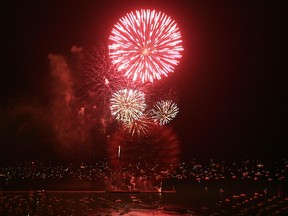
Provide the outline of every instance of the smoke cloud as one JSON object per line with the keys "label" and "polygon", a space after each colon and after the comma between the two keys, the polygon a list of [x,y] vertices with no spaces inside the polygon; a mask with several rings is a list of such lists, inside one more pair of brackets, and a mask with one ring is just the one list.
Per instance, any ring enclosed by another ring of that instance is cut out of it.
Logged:
{"label": "smoke cloud", "polygon": [[73,78],[71,72],[67,63],[65,59],[62,55],[56,54],[49,54],[48,57],[50,64],[51,73],[53,85],[52,84],[51,109],[51,118],[52,126],[55,136],[55,145],[57,152],[69,159],[76,157],[81,157],[80,154],[87,155],[92,149],[90,133],[92,125],[85,117],[85,113],[84,108],[78,105],[74,94],[73,85]]}

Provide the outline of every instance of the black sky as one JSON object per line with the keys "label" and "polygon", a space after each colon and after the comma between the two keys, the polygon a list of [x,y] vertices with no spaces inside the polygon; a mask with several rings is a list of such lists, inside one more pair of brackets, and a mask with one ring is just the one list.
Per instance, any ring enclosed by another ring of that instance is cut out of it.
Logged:
{"label": "black sky", "polygon": [[[1,98],[1,139],[0,156],[2,161],[16,155],[21,158],[21,154],[13,154],[17,147],[7,140],[7,134],[12,137],[17,133],[12,126],[7,129],[8,120],[3,115],[8,109],[15,110],[18,104],[49,104],[49,90],[51,78],[48,57],[49,53],[68,55],[73,45],[88,47],[99,41],[106,42],[113,26],[118,19],[132,10],[146,8],[160,10],[173,18],[178,24],[182,35],[184,51],[182,59],[174,74],[169,77],[178,87],[180,113],[172,124],[181,142],[183,158],[208,158],[213,157],[222,158],[251,156],[265,158],[275,158],[288,155],[284,151],[287,140],[286,106],[287,92],[285,73],[287,73],[287,5],[276,0],[265,3],[261,1],[208,1],[131,1],[70,1],[66,0],[54,1],[11,1],[5,0],[0,2],[1,18],[2,57],[0,94]],[[41,136],[36,138],[31,135],[27,139],[31,139],[31,144],[20,148],[27,157],[31,151],[31,158],[37,153],[45,155],[48,143],[41,141],[41,147],[37,146]],[[13,119],[13,124],[17,124],[17,120]]]}

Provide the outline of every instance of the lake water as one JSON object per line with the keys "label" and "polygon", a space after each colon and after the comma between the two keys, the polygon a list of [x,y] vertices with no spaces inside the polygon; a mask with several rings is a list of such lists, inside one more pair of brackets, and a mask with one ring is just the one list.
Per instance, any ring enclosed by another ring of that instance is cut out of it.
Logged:
{"label": "lake water", "polygon": [[202,184],[196,185],[187,185],[177,186],[176,192],[158,193],[142,192],[144,193],[112,193],[101,191],[0,191],[0,215],[10,216],[42,216],[57,215],[66,216],[127,215],[206,215],[256,215],[256,213],[272,213],[279,212],[280,215],[287,210],[288,202],[287,195],[278,184],[272,185],[268,189],[267,185],[251,185],[244,185],[240,183],[236,185],[206,185]]}

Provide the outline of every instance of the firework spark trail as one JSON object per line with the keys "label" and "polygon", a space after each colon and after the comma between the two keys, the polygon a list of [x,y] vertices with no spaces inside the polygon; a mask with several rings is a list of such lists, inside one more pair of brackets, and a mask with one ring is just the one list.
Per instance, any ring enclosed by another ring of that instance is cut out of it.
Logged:
{"label": "firework spark trail", "polygon": [[134,81],[139,80],[143,83],[147,81],[153,82],[154,78],[160,80],[164,76],[168,76],[168,73],[174,72],[174,67],[179,63],[179,59],[183,56],[179,53],[184,50],[181,44],[181,37],[180,32],[175,21],[163,13],[149,10],[142,10],[140,11],[132,12],[121,18],[117,24],[115,25],[109,38],[110,42],[109,48],[109,52],[112,63],[116,65],[118,71],[123,71],[126,77],[130,78]]}
{"label": "firework spark trail", "polygon": [[118,120],[124,122],[129,122],[138,119],[142,116],[145,109],[146,108],[144,92],[143,94],[141,91],[129,89],[123,89],[113,93],[110,103],[111,101],[111,107],[110,105],[112,115]]}
{"label": "firework spark trail", "polygon": [[155,121],[160,125],[163,125],[168,123],[173,119],[175,118],[179,111],[179,108],[178,108],[176,103],[174,103],[170,100],[161,100],[154,105],[152,110],[150,110],[150,114]]}

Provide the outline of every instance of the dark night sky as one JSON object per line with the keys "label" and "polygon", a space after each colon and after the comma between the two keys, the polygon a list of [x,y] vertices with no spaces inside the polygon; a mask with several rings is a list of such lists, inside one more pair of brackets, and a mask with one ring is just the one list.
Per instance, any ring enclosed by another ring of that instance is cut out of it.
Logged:
{"label": "dark night sky", "polygon": [[287,93],[286,80],[283,73],[287,73],[287,33],[287,6],[277,1],[266,3],[262,1],[246,1],[239,3],[232,1],[122,1],[71,1],[66,0],[54,1],[11,1],[5,0],[0,2],[2,54],[0,95],[1,99],[1,123],[0,152],[1,162],[15,158],[45,157],[45,151],[52,152],[46,141],[41,140],[41,133],[25,137],[25,144],[15,144],[6,137],[15,137],[19,131],[18,120],[12,117],[7,117],[7,113],[13,113],[20,104],[49,104],[49,91],[51,79],[48,57],[49,53],[68,55],[73,45],[87,47],[98,41],[106,42],[113,25],[126,13],[136,9],[147,8],[160,10],[173,18],[178,24],[182,35],[184,52],[180,63],[171,77],[178,87],[180,113],[172,124],[181,142],[183,158],[208,158],[213,157],[222,158],[251,156],[265,158],[288,156],[284,149],[287,142],[286,105]]}

